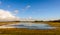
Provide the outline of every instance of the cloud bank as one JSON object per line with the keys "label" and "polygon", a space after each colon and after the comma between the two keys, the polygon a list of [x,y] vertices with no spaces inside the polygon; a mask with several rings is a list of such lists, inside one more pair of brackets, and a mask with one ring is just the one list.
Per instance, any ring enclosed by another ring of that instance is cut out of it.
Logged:
{"label": "cloud bank", "polygon": [[6,10],[0,9],[0,19],[3,20],[14,20],[18,18],[11,13],[11,12]]}

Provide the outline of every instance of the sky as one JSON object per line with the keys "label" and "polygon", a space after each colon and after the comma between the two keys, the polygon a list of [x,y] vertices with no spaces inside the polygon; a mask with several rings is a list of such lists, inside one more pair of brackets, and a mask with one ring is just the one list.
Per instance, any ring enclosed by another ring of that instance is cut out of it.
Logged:
{"label": "sky", "polygon": [[21,18],[27,18],[40,19],[60,19],[60,0],[0,0],[0,9],[5,10],[7,10],[16,16],[20,17]]}

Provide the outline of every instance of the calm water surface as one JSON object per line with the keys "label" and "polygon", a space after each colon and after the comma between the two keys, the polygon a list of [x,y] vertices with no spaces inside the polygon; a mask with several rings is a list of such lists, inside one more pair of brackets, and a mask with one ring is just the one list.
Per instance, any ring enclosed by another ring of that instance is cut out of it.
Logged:
{"label": "calm water surface", "polygon": [[1,27],[3,27],[8,28],[6,27],[11,28],[22,28],[33,29],[55,29],[57,27],[53,27],[45,23],[38,23],[40,24],[34,23],[29,23],[31,22],[27,23],[21,22],[22,23],[18,23],[6,25],[0,26]]}

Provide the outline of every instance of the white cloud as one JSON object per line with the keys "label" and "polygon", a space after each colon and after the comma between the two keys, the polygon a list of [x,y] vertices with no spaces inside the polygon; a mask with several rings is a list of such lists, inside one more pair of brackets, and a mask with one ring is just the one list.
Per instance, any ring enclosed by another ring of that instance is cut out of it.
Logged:
{"label": "white cloud", "polygon": [[19,11],[20,10],[17,10],[13,11],[17,14]]}
{"label": "white cloud", "polygon": [[10,8],[12,6],[9,5],[6,7]]}
{"label": "white cloud", "polygon": [[31,15],[29,18],[30,19],[32,19]]}
{"label": "white cloud", "polygon": [[24,12],[26,11],[32,6],[28,5],[23,9],[21,10]]}
{"label": "white cloud", "polygon": [[11,13],[11,12],[6,10],[0,9],[0,19],[9,20],[13,20],[15,17],[15,19],[18,18]]}
{"label": "white cloud", "polygon": [[14,9],[14,15],[17,15],[19,11],[17,8],[15,11]]}
{"label": "white cloud", "polygon": [[32,6],[28,5],[27,4],[26,9],[28,9]]}

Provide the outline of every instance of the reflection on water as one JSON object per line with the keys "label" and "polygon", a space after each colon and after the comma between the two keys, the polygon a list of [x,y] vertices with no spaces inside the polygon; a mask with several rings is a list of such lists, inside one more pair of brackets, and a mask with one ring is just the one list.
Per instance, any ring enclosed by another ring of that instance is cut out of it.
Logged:
{"label": "reflection on water", "polygon": [[57,27],[53,27],[47,24],[43,23],[38,24],[36,23],[17,23],[15,24],[4,25],[0,27],[1,29],[1,27],[8,28],[22,28],[33,29],[55,29]]}

